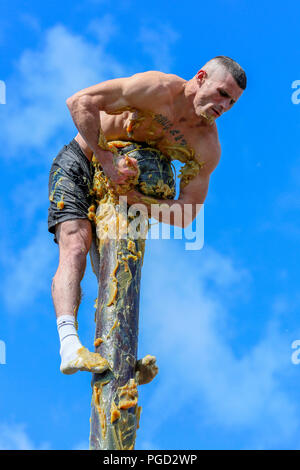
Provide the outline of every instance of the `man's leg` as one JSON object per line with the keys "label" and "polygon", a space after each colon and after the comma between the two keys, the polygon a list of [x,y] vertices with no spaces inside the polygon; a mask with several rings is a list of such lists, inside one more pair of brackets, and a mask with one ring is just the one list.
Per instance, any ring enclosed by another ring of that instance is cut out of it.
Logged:
{"label": "man's leg", "polygon": [[59,265],[56,273],[53,279],[52,288],[52,296],[57,318],[63,315],[71,315],[75,316],[79,306],[81,294],[80,284],[84,274],[86,266],[86,257],[91,245],[92,235],[91,225],[88,219],[77,219],[63,222],[57,225],[56,232],[56,236],[59,246]]}
{"label": "man's leg", "polygon": [[89,251],[92,240],[92,233],[91,224],[88,219],[76,219],[66,221],[57,225],[56,230],[56,236],[59,246],[59,265],[52,283],[52,296],[57,318],[57,322],[61,345],[60,352],[62,361],[61,366],[61,371],[67,374],[71,374],[81,370],[86,370],[92,372],[100,373],[107,369],[108,365],[107,361],[98,354],[92,353],[82,346],[79,340],[75,325],[75,319],[79,306],[81,294],[80,283],[84,275],[86,264],[86,257]]}

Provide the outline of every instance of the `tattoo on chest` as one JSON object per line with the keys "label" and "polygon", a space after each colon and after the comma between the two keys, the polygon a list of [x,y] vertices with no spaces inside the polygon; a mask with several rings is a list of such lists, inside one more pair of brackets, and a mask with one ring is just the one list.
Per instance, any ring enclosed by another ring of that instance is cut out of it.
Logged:
{"label": "tattoo on chest", "polygon": [[178,130],[172,128],[173,126],[172,122],[167,119],[169,118],[167,118],[161,114],[155,114],[154,116],[154,120],[161,125],[163,129],[165,132],[169,132],[177,143],[182,145],[185,146],[187,145],[187,141],[185,139],[183,134]]}

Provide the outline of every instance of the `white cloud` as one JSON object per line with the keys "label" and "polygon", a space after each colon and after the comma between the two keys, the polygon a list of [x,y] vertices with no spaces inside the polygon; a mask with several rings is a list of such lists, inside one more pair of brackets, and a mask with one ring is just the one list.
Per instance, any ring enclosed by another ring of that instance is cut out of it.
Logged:
{"label": "white cloud", "polygon": [[[28,15],[23,15],[22,20],[28,23],[39,35],[39,40],[37,48],[24,50],[21,56],[15,63],[15,71],[12,77],[6,79],[7,93],[7,101],[3,115],[1,143],[6,152],[2,154],[3,158],[23,158],[27,150],[38,150],[39,154],[49,153],[57,149],[57,136],[62,131],[67,131],[75,128],[65,103],[66,99],[78,90],[112,78],[129,74],[130,65],[122,64],[107,52],[107,44],[119,30],[119,26],[112,15],[108,14],[100,18],[96,18],[86,25],[86,31],[82,34],[75,34],[63,25],[59,24],[39,33],[39,26],[35,18]],[[139,40],[145,51],[152,59],[154,68],[164,71],[169,71],[173,61],[171,50],[173,44],[178,39],[178,35],[169,25],[161,25],[155,29],[144,27],[140,28]],[[85,33],[92,35],[97,40],[89,40]]]}
{"label": "white cloud", "polygon": [[80,442],[76,445],[74,446],[72,450],[89,450],[89,442],[87,441],[82,441]]}
{"label": "white cloud", "polygon": [[102,46],[103,47],[108,44],[119,29],[112,15],[107,14],[100,18],[96,18],[89,23],[87,30],[92,33]]}
{"label": "white cloud", "polygon": [[53,247],[54,243],[48,233],[46,224],[44,222],[36,226],[36,233],[32,238],[27,246],[26,246],[17,253],[7,253],[5,266],[6,270],[2,285],[2,296],[9,311],[15,313],[19,313],[26,306],[33,304],[41,294],[45,293],[50,296],[51,275],[53,276],[54,262],[57,256],[57,250]]}
{"label": "white cloud", "polygon": [[140,31],[139,39],[142,44],[144,50],[151,58],[153,62],[155,69],[165,72],[170,72],[173,62],[173,58],[171,48],[174,43],[178,40],[179,34],[172,29],[169,25],[165,24],[166,25],[161,24],[156,26],[155,28],[145,27],[147,26],[142,27]]}
{"label": "white cloud", "polygon": [[[43,39],[37,50],[25,50],[16,64],[16,73],[7,83],[7,103],[5,109],[5,118],[2,127],[2,140],[5,145],[6,151],[5,156],[13,156],[21,158],[27,149],[49,150],[50,140],[62,129],[70,129],[73,124],[65,103],[66,99],[76,91],[107,79],[123,74],[124,69],[116,60],[105,52],[102,44],[90,42],[83,36],[71,32],[62,25],[57,25],[44,32]],[[109,29],[113,31],[114,27],[110,17],[105,17],[103,21],[106,33],[109,37]],[[90,27],[96,29],[95,21]]]}
{"label": "white cloud", "polygon": [[[20,180],[16,180],[12,192],[10,196],[16,210],[19,223],[24,227],[33,225],[36,220],[39,213],[43,211],[43,216],[45,216],[48,205],[48,173],[37,174],[34,178]],[[22,210],[20,210],[20,201],[23,201],[26,196],[26,204],[22,204]]]}
{"label": "white cloud", "polygon": [[40,450],[49,449],[49,443],[44,443],[38,446],[31,439],[26,431],[26,426],[23,424],[17,424],[9,425],[4,423],[0,425],[0,450]]}
{"label": "white cloud", "polygon": [[159,450],[159,448],[152,442],[147,441],[143,441],[140,445],[140,450]]}

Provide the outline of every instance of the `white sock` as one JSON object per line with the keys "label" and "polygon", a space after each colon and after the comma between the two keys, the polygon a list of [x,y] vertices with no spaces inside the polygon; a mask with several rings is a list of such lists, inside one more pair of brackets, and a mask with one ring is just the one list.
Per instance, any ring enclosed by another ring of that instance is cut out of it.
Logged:
{"label": "white sock", "polygon": [[63,315],[57,318],[57,326],[60,342],[60,354],[63,362],[74,359],[74,357],[77,353],[78,349],[82,347],[82,345],[79,339],[77,331],[75,327],[75,319],[73,315]]}
{"label": "white sock", "polygon": [[96,353],[92,353],[82,346],[75,327],[75,319],[73,315],[62,315],[57,320],[57,325],[60,341],[60,349],[61,361],[60,370],[65,374],[73,374],[79,370],[97,373],[101,373],[109,368],[108,361]]}

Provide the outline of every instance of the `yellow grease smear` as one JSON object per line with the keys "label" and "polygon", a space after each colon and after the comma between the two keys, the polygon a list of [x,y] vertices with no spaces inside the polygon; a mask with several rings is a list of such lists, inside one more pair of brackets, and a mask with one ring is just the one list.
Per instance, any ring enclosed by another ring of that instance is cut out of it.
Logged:
{"label": "yellow grease smear", "polygon": [[107,305],[107,306],[111,306],[115,302],[118,290],[117,283],[118,285],[118,282],[116,276],[116,272],[119,266],[119,260],[117,260],[117,262],[112,274],[111,275],[112,281],[109,286],[109,299]]}
{"label": "yellow grease smear", "polygon": [[137,385],[134,379],[130,379],[128,383],[123,386],[118,388],[119,398],[119,406],[118,404],[119,409],[127,409],[133,407],[137,405],[138,392],[137,391]]}
{"label": "yellow grease smear", "polygon": [[[52,202],[54,199],[54,195],[56,191],[57,187],[59,184],[64,178],[65,177],[59,177],[59,178],[56,182],[54,187],[50,194],[49,199]],[[53,175],[53,177],[56,175],[59,170],[56,170]]]}
{"label": "yellow grease smear", "polygon": [[107,335],[106,339],[107,337],[107,339],[110,338],[112,331],[118,326],[120,326],[120,324],[118,320],[119,319],[116,319],[108,334]]}
{"label": "yellow grease smear", "polygon": [[141,258],[142,254],[142,253],[139,249],[139,251],[136,250],[136,246],[134,241],[129,239],[127,245],[127,249],[133,254],[129,254],[125,257],[122,257],[123,260],[134,259],[132,260],[137,261],[137,258]]}
{"label": "yellow grease smear", "polygon": [[121,258],[122,262],[123,260],[124,268],[124,272],[129,272],[130,277],[130,281],[132,278],[132,274],[128,264],[128,258],[127,258],[123,256]]}
{"label": "yellow grease smear", "polygon": [[88,212],[88,216],[89,220],[93,221],[96,217],[96,213],[95,212],[96,208],[95,204],[93,204],[89,207]]}
{"label": "yellow grease smear", "polygon": [[[169,185],[165,183],[160,178],[157,183],[155,187],[150,187],[150,191],[152,192],[154,188],[154,190],[161,198],[166,199],[170,196],[174,197],[175,195],[175,189],[171,189]],[[142,191],[142,192],[146,194],[149,193],[149,187],[146,181],[139,184]]]}
{"label": "yellow grease smear", "polygon": [[84,363],[84,366],[89,369],[95,368],[96,367],[105,368],[108,364],[107,360],[97,353],[93,353],[88,350],[87,348],[83,347],[77,350],[77,352],[79,357],[83,359]]}
{"label": "yellow grease smear", "polygon": [[[134,447],[136,431],[139,427],[141,408],[137,406],[137,387],[134,379],[130,379],[123,387],[119,387],[117,391],[117,406],[115,400],[112,400],[110,412],[110,423],[112,424],[111,429],[114,442],[114,448],[120,450],[132,450]],[[135,407],[134,413],[129,412],[129,408],[133,407]]]}
{"label": "yellow grease smear", "polygon": [[105,438],[106,434],[107,427],[106,418],[104,411],[101,406],[102,388],[104,384],[105,383],[101,383],[99,387],[95,382],[93,389],[93,397],[96,408],[98,412],[101,427],[103,440]]}
{"label": "yellow grease smear", "polygon": [[137,425],[137,429],[139,429],[140,418],[141,414],[142,408],[143,407],[139,406],[138,405],[136,413]]}
{"label": "yellow grease smear", "polygon": [[137,254],[136,251],[136,246],[134,241],[129,239],[127,245],[128,250],[132,252],[130,253]]}
{"label": "yellow grease smear", "polygon": [[130,259],[134,259],[132,260],[137,261],[137,256],[132,254],[128,254],[126,258],[127,260]]}
{"label": "yellow grease smear", "polygon": [[97,338],[94,342],[94,346],[97,347],[103,342],[103,339],[101,338]]}
{"label": "yellow grease smear", "polygon": [[116,405],[114,401],[112,401],[111,408],[111,423],[113,423],[118,419],[119,419],[121,414],[120,411]]}

